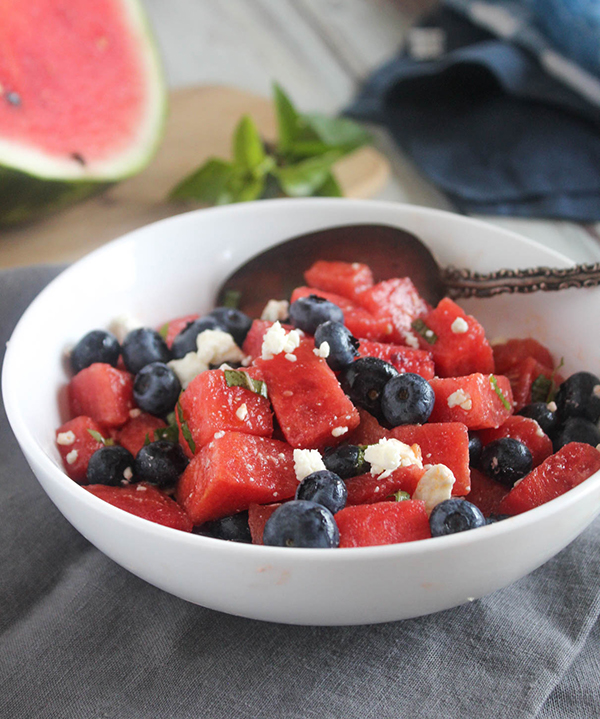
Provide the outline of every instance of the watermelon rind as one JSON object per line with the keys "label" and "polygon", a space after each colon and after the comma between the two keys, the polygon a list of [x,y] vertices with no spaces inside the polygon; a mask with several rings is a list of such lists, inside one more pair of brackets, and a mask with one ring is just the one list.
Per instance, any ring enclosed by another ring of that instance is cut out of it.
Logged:
{"label": "watermelon rind", "polygon": [[152,31],[140,0],[120,0],[123,10],[128,16],[131,32],[135,34],[143,61],[148,93],[145,120],[139,130],[137,141],[129,146],[126,151],[107,161],[83,164],[75,159],[58,159],[47,156],[43,151],[0,139],[0,226],[9,226],[36,219],[103,191],[115,183],[137,174],[146,167],[156,153],[162,139],[168,108],[166,84],[161,62]]}

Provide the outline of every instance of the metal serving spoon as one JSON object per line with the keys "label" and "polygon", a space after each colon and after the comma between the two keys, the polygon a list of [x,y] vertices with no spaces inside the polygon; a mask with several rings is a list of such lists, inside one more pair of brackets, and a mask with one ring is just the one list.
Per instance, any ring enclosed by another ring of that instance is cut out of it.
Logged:
{"label": "metal serving spoon", "polygon": [[413,234],[393,226],[370,224],[362,224],[329,228],[298,236],[274,246],[250,259],[235,271],[220,287],[218,298],[220,304],[231,291],[241,293],[239,308],[251,316],[259,316],[268,299],[288,298],[295,287],[304,284],[303,272],[317,260],[336,260],[365,263],[371,267],[376,281],[409,275],[423,298],[435,306],[444,295],[454,298],[489,297],[503,293],[527,293],[541,290],[550,291],[576,287],[592,287],[600,284],[600,263],[577,265],[567,268],[504,269],[486,274],[451,267],[441,268],[429,249]]}

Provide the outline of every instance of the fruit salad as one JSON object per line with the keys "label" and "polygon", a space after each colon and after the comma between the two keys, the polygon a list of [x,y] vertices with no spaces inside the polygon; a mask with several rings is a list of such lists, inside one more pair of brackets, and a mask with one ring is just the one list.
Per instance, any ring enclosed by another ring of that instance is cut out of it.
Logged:
{"label": "fruit salad", "polygon": [[369,267],[360,263],[318,261],[305,272],[306,285],[296,288],[289,299],[274,298],[255,319],[232,307],[219,307],[206,314],[175,318],[158,328],[144,327],[129,317],[117,318],[109,330],[93,329],[69,353],[72,375],[68,387],[70,417],[56,432],[56,443],[66,473],[86,490],[127,512],[176,529],[233,541],[289,547],[322,548],[373,546],[428,539],[484,526],[530,510],[568,491],[600,469],[600,378],[585,370],[564,379],[550,351],[534,338],[516,338],[490,343],[481,324],[448,297],[429,307],[408,277],[375,282]]}

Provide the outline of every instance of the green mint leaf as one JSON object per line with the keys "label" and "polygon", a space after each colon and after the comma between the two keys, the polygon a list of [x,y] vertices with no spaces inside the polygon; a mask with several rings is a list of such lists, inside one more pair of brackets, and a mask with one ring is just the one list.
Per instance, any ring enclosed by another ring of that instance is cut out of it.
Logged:
{"label": "green mint leaf", "polygon": [[239,290],[231,289],[227,289],[223,296],[222,306],[229,308],[235,309],[239,308],[239,305],[241,300],[242,292]]}
{"label": "green mint leaf", "polygon": [[193,200],[209,204],[223,204],[219,202],[234,172],[233,167],[230,163],[220,159],[214,158],[209,160],[202,166],[182,180],[170,193],[170,200]]}
{"label": "green mint leaf", "polygon": [[300,134],[302,129],[302,124],[301,117],[288,96],[281,87],[276,82],[273,86],[273,92],[278,128],[278,150],[283,154],[287,153],[291,148],[294,142]]}
{"label": "green mint leaf", "polygon": [[235,130],[233,140],[233,153],[235,168],[244,172],[251,172],[260,167],[265,160],[266,154],[263,142],[257,127],[253,120],[248,115],[244,115],[240,120]]}
{"label": "green mint leaf", "polygon": [[184,418],[183,410],[179,401],[178,400],[176,407],[177,414],[181,427],[181,431],[183,436],[187,443],[189,448],[194,455],[196,451],[196,446],[190,429],[187,423]]}
{"label": "green mint leaf", "polygon": [[150,433],[146,433],[145,435],[144,442],[144,446],[150,445],[153,440],[150,437]]}
{"label": "green mint leaf", "polygon": [[345,117],[330,117],[319,114],[306,114],[302,116],[307,125],[312,129],[320,141],[331,147],[345,147],[346,151],[350,151],[369,143],[372,141],[372,137],[361,125],[350,119]]}
{"label": "green mint leaf", "polygon": [[154,440],[152,441],[165,440],[174,443],[179,443],[179,429],[176,422],[173,424],[169,424],[167,427],[155,429],[153,432]]}
{"label": "green mint leaf", "polygon": [[162,325],[158,331],[161,337],[164,339],[167,337],[169,328],[169,322],[167,322]]}
{"label": "green mint leaf", "polygon": [[436,334],[428,327],[422,319],[419,318],[414,320],[411,324],[412,329],[418,334],[426,341],[430,344],[435,344],[438,338]]}
{"label": "green mint leaf", "polygon": [[265,398],[268,398],[266,383],[262,381],[251,378],[248,373],[237,370],[224,370],[225,379],[228,387],[239,386],[243,387]]}
{"label": "green mint leaf", "polygon": [[304,197],[313,195],[328,179],[332,165],[341,157],[340,151],[332,151],[324,155],[303,160],[295,164],[284,167],[279,167],[273,170],[284,192],[291,197]]}
{"label": "green mint leaf", "polygon": [[501,401],[504,407],[509,411],[512,409],[510,404],[498,384],[497,379],[494,375],[490,375],[490,382],[495,392]]}
{"label": "green mint leaf", "polygon": [[324,183],[314,192],[314,196],[329,197],[342,197],[343,193],[339,184],[333,173],[330,172],[327,177]]}
{"label": "green mint leaf", "polygon": [[112,438],[106,438],[101,435],[98,431],[88,428],[87,431],[97,442],[99,442],[105,446],[113,446],[115,443]]}
{"label": "green mint leaf", "polygon": [[398,492],[393,493],[386,498],[398,502],[403,501],[410,500],[410,494],[401,490],[396,491]]}
{"label": "green mint leaf", "polygon": [[232,193],[232,198],[231,202],[243,202],[257,200],[262,196],[265,186],[265,178],[252,178],[250,177],[241,182],[238,186]]}

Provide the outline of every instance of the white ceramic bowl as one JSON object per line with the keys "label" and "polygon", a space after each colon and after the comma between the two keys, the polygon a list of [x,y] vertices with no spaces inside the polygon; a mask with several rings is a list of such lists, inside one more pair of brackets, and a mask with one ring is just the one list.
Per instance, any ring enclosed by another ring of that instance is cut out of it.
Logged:
{"label": "white ceramic bowl", "polygon": [[[210,309],[218,283],[247,258],[270,245],[303,232],[346,223],[389,223],[416,233],[431,247],[440,262],[486,271],[508,266],[571,265],[565,257],[512,233],[464,217],[412,206],[366,201],[311,199],[267,201],[193,212],[152,224],[104,247],[70,267],[40,294],[23,316],[10,341],[3,370],[3,393],[9,420],[29,464],[53,503],[84,536],[119,564],[158,587],[199,605],[248,617],[286,623],[332,625],[372,623],[412,617],[446,609],[506,586],[544,563],[576,537],[600,511],[600,472],[558,499],[525,514],[469,532],[412,543],[368,548],[332,550],[289,549],[237,544],[184,533],[146,521],[122,511],[89,494],[63,474],[53,435],[60,423],[59,398],[67,380],[61,359],[64,349],[90,329],[107,326],[112,318],[127,310],[153,327],[175,316]],[[462,304],[482,321],[490,336],[534,336],[565,360],[565,374],[582,368],[598,373],[600,366],[600,289],[471,300]],[[36,377],[35,392],[29,382]]]}

